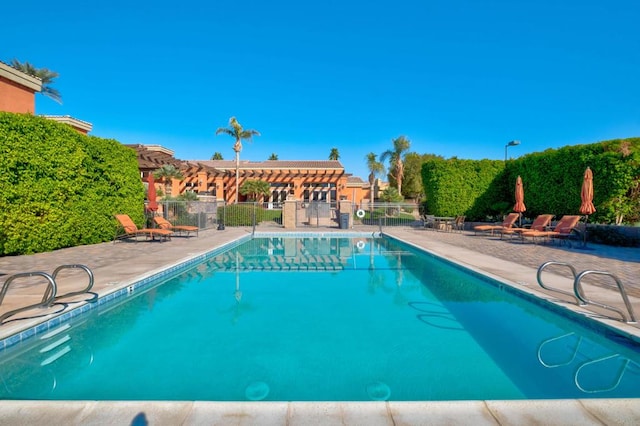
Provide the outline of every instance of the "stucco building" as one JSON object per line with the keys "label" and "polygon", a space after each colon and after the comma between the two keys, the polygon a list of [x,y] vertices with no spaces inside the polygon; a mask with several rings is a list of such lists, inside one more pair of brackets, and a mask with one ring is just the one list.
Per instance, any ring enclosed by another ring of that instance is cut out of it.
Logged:
{"label": "stucco building", "polygon": [[42,80],[24,73],[14,68],[7,64],[0,62],[0,111],[4,111],[16,113],[35,113],[35,93],[41,91],[42,87]]}
{"label": "stucco building", "polygon": [[[239,172],[239,188],[248,180],[258,180],[268,182],[270,187],[269,196],[262,200],[268,207],[277,207],[287,199],[295,199],[306,203],[318,201],[331,203],[342,199],[353,201],[358,205],[371,196],[369,183],[346,172],[342,164],[336,160],[307,160],[291,161],[287,160],[249,161],[240,161]],[[173,151],[157,145],[127,145],[136,151],[142,179],[146,181],[147,175],[165,164],[171,164],[181,171],[183,179],[174,179],[171,185],[171,196],[177,196],[189,190],[201,196],[211,196],[227,202],[234,202],[236,198],[235,160],[178,160],[173,157]],[[238,193],[238,201],[248,201],[246,196]]]}
{"label": "stucco building", "polygon": [[[7,64],[0,61],[0,111],[19,113],[35,114],[35,94],[42,91],[42,81],[38,78],[27,74]],[[55,115],[43,115],[43,117],[52,120],[67,124],[71,126],[80,133],[86,134],[92,130],[92,124],[88,122],[74,118],[68,115],[61,116]]]}

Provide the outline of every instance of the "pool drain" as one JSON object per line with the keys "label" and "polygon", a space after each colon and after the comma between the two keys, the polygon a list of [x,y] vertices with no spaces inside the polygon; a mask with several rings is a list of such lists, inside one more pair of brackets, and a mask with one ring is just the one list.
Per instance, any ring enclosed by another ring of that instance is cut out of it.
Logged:
{"label": "pool drain", "polygon": [[370,384],[366,388],[367,392],[370,398],[375,401],[385,401],[389,399],[390,395],[390,389],[388,385],[382,382],[375,382]]}
{"label": "pool drain", "polygon": [[270,389],[266,383],[262,382],[254,382],[247,386],[245,391],[245,395],[248,400],[254,401],[258,401],[262,400],[268,396]]}

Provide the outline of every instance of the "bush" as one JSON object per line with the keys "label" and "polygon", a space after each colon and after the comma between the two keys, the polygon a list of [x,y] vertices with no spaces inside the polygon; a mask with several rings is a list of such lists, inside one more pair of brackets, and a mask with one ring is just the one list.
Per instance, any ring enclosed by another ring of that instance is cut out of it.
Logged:
{"label": "bush", "polygon": [[255,213],[255,221],[256,225],[264,221],[274,221],[282,224],[282,212],[279,210],[273,210],[265,209],[257,205],[251,204],[230,204],[218,208],[217,215],[219,222],[223,222],[227,226],[252,226],[254,222],[254,211]]}
{"label": "bush", "polygon": [[640,241],[638,238],[627,235],[615,226],[593,226],[589,225],[587,236],[589,241],[596,243],[614,246],[627,247],[640,247]]}
{"label": "bush", "polygon": [[28,114],[0,113],[0,254],[5,255],[27,254],[86,244],[91,244],[113,240],[116,229],[115,213],[127,213],[138,224],[143,223],[144,188],[141,181],[135,152],[114,140],[104,139],[78,133],[71,126]]}

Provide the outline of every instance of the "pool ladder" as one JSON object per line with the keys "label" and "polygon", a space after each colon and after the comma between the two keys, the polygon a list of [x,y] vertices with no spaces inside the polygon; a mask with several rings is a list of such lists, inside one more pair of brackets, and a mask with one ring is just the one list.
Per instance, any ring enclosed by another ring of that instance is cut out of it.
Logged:
{"label": "pool ladder", "polygon": [[[636,323],[634,311],[623,284],[619,278],[614,274],[606,271],[590,270],[586,270],[578,274],[576,270],[570,263],[552,261],[548,261],[539,267],[537,273],[537,280],[539,285],[546,290],[563,294],[575,298],[578,305],[583,306],[590,304],[618,313],[626,323],[631,324]],[[585,295],[582,286],[582,282],[583,278],[590,275],[598,275],[611,277],[615,282],[628,312],[626,313],[621,309],[599,302],[588,299]],[[543,270],[552,265],[565,266],[570,270],[573,276],[573,293],[546,285],[542,282],[542,274]]]}
{"label": "pool ladder", "polygon": [[[40,271],[19,273],[12,275],[6,279],[0,291],[0,307],[8,291],[11,284],[20,279],[34,277],[43,277],[46,285],[42,300],[40,302],[8,311],[0,316],[0,326],[8,318],[20,312],[36,308],[48,308],[56,301],[60,299],[90,292],[94,284],[94,276],[91,270],[87,266],[79,264],[68,264],[59,266],[50,274]],[[67,293],[62,295],[57,295],[58,287],[56,281],[58,274],[64,269],[81,269],[87,273],[89,280],[87,285],[84,289]],[[85,300],[91,303],[96,301],[98,295],[92,292],[93,298]]]}

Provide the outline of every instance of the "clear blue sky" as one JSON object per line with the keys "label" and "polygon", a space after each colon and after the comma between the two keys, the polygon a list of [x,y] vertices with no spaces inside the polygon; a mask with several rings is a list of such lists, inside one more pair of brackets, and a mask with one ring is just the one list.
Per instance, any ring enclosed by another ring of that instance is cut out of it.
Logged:
{"label": "clear blue sky", "polygon": [[509,157],[564,146],[640,135],[640,0],[425,0],[365,1],[331,0],[126,1],[92,2],[73,0],[58,2],[37,1],[3,3],[0,30],[0,60],[7,62],[14,58],[59,72],[55,86],[63,96],[62,106],[38,94],[36,114],[68,115],[93,123],[93,135],[117,139],[123,143],[159,144],[174,150],[177,159],[208,159],[217,150],[227,159],[234,159],[231,137],[214,133],[234,115],[245,128],[258,130],[263,135],[244,145],[241,159],[260,161],[275,152],[281,160],[327,159],[332,147],[338,148],[346,171],[366,179],[365,154],[390,149],[392,139],[404,134],[411,142],[411,151],[473,159],[504,159],[504,144],[517,138],[522,145],[509,149]]}

